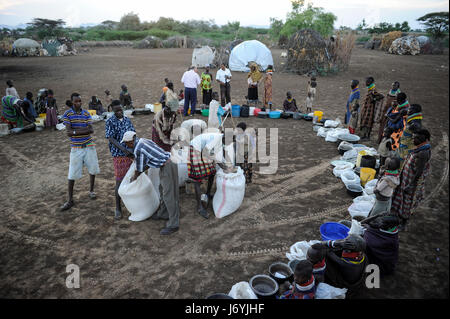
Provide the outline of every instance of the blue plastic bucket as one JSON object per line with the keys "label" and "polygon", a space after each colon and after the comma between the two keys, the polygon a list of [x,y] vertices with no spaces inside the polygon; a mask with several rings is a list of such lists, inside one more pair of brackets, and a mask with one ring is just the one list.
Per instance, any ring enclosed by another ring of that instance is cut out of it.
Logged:
{"label": "blue plastic bucket", "polygon": [[328,222],[326,223],[325,223],[320,226],[320,230],[321,236],[323,241],[330,240],[335,240],[344,239],[348,236],[349,228],[342,224],[334,222]]}
{"label": "blue plastic bucket", "polygon": [[240,106],[238,105],[232,105],[232,116],[235,117],[240,117]]}

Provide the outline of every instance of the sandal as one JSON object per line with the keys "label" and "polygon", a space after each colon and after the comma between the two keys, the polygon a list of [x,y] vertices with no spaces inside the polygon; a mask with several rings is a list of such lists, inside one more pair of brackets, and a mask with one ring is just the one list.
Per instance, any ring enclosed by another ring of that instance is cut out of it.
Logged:
{"label": "sandal", "polygon": [[97,198],[96,193],[92,191],[93,192],[89,192],[89,198],[92,199],[96,199]]}

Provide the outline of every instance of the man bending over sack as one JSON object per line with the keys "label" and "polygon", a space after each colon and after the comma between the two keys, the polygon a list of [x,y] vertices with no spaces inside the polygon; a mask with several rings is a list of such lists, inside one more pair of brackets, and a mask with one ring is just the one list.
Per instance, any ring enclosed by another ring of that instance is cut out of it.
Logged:
{"label": "man bending over sack", "polygon": [[124,135],[121,143],[125,143],[128,148],[134,149],[135,160],[136,164],[136,171],[130,182],[135,180],[145,171],[149,168],[160,168],[160,184],[162,188],[160,205],[159,209],[151,218],[155,220],[163,219],[168,221],[165,228],[161,230],[160,234],[165,235],[169,235],[179,230],[179,214],[180,216],[179,199],[178,170],[177,165],[170,160],[171,153],[165,151],[154,142],[150,140],[142,138],[138,139],[135,132],[131,131],[127,131]]}
{"label": "man bending over sack", "polygon": [[357,235],[349,235],[345,240],[325,241],[311,246],[315,249],[326,249],[326,263],[325,282],[335,287],[342,288],[347,288],[349,297],[363,286],[365,278],[365,270],[367,263],[367,259],[364,252],[366,247],[366,243],[362,237]]}

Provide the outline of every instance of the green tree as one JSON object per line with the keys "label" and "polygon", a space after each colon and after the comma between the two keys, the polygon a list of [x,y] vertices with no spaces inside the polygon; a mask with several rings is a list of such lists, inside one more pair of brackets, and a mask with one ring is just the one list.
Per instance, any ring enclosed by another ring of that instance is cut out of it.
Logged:
{"label": "green tree", "polygon": [[444,37],[445,32],[449,32],[449,12],[433,12],[435,13],[430,13],[423,16],[417,19],[417,21],[421,21],[423,25],[426,26],[425,30],[429,33],[436,39]]}
{"label": "green tree", "polygon": [[283,21],[275,18],[270,18],[270,28],[269,33],[272,38],[276,40],[278,40],[280,36],[281,31],[283,27]]}
{"label": "green tree", "polygon": [[302,10],[302,6],[296,7],[300,4],[296,1],[295,7],[293,2],[293,11],[288,14],[288,17],[279,35],[289,37],[296,32],[302,29],[312,29],[317,31],[324,37],[331,35],[334,29],[334,22],[338,19],[333,13],[325,12],[323,8],[313,7],[310,3],[307,8]]}
{"label": "green tree", "polygon": [[360,31],[364,31],[368,28],[368,24],[367,26],[366,22],[364,18],[360,24],[358,24],[358,25],[356,29],[356,30]]}
{"label": "green tree", "polygon": [[400,30],[398,31],[407,32],[411,31],[411,29],[407,21],[404,21],[401,25]]}
{"label": "green tree", "polygon": [[125,30],[136,31],[140,30],[140,20],[137,14],[135,14],[133,12],[126,14],[121,18],[119,23],[117,27],[118,30]]}
{"label": "green tree", "polygon": [[61,19],[55,20],[39,18],[36,18],[31,21],[33,22],[27,23],[30,27],[26,29],[32,33],[36,34],[39,39],[43,39],[49,37],[61,36],[65,35],[65,31],[63,30],[63,26],[67,23]]}
{"label": "green tree", "polygon": [[112,30],[117,29],[119,22],[114,21],[110,20],[105,20],[107,21],[103,21],[99,26],[105,29]]}

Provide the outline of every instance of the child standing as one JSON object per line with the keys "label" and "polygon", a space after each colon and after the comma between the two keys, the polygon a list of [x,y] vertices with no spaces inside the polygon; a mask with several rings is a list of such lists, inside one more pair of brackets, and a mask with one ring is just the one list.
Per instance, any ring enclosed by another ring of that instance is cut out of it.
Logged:
{"label": "child standing", "polygon": [[8,87],[6,90],[6,96],[14,96],[20,99],[20,97],[15,88],[12,80],[8,80],[6,83]]}
{"label": "child standing", "polygon": [[105,96],[106,94],[105,99],[106,103],[107,111],[110,112],[110,107],[112,111],[112,106],[111,106],[113,99],[113,97],[111,95],[109,90],[105,90]]}
{"label": "child standing", "polygon": [[384,129],[384,133],[383,138],[379,145],[378,150],[379,155],[380,153],[380,167],[384,166],[385,164],[386,158],[388,158],[391,154],[392,150],[393,138],[392,140],[391,135],[393,132],[392,128],[387,127]]}
{"label": "child standing", "polygon": [[312,112],[312,101],[313,103],[312,93],[310,92],[307,93],[306,104],[306,113],[308,114]]}
{"label": "child standing", "polygon": [[358,124],[359,116],[359,106],[358,104],[354,104],[351,113],[351,115],[349,123],[349,127],[348,127],[350,134],[355,134],[356,129]]}
{"label": "child standing", "polygon": [[391,209],[392,197],[394,191],[400,183],[399,169],[400,165],[400,159],[397,157],[388,157],[385,164],[386,168],[384,174],[377,183],[373,191],[376,196],[376,201],[373,207],[368,216],[375,216],[379,214],[387,212],[389,213]]}
{"label": "child standing", "polygon": [[312,106],[316,97],[316,88],[317,86],[316,77],[311,77],[311,79],[312,80],[308,81],[308,87],[306,105],[307,103],[307,113],[311,113],[312,111]]}
{"label": "child standing", "polygon": [[45,101],[46,115],[45,126],[48,127],[53,127],[54,130],[56,130],[56,125],[59,123],[58,118],[58,110],[56,102],[56,99],[54,98],[54,94],[52,90],[48,90],[48,95]]}

